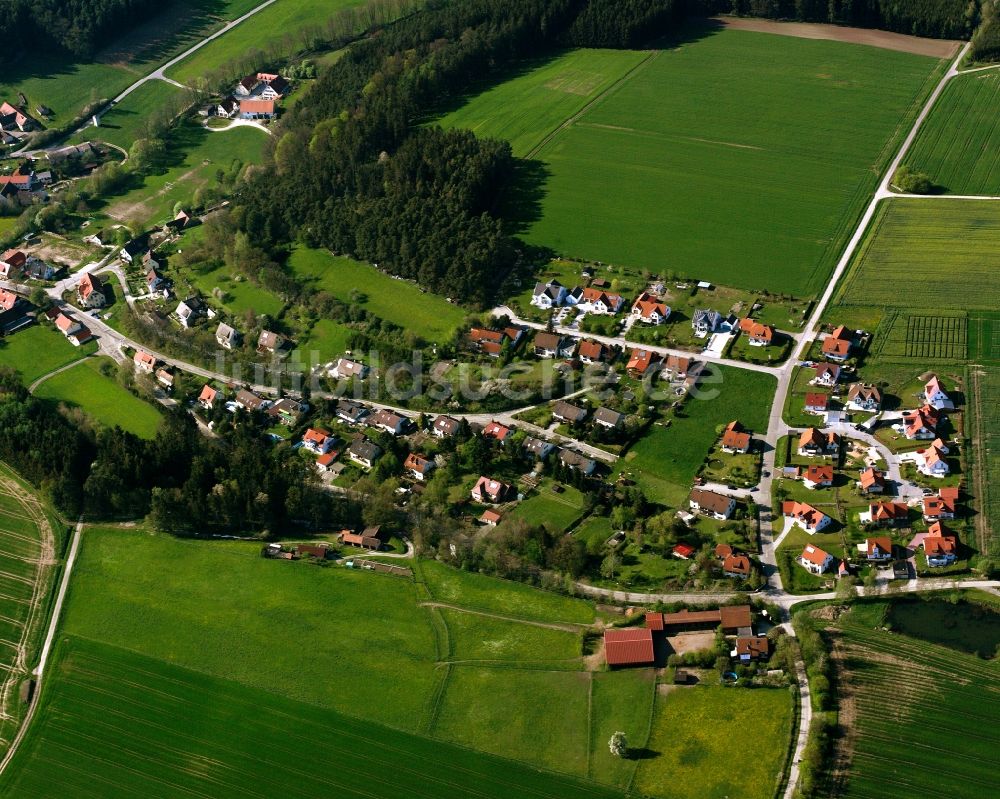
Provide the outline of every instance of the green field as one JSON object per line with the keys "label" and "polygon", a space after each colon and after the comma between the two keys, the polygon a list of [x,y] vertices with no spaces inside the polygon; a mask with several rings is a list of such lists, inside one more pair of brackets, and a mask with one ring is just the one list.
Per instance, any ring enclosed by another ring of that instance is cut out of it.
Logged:
{"label": "green field", "polygon": [[440,611],[448,629],[450,646],[449,661],[509,661],[530,662],[557,661],[570,670],[580,669],[580,633],[545,627],[528,623],[498,619],[483,614],[442,608]]}
{"label": "green field", "polygon": [[714,685],[675,689],[665,696],[657,696],[651,737],[647,748],[658,755],[640,762],[634,787],[643,792],[654,792],[668,783],[670,799],[772,799],[783,767],[792,725],[792,697],[786,689],[740,690]]}
{"label": "green field", "polygon": [[552,492],[552,483],[543,480],[536,492],[518,504],[512,512],[513,516],[520,518],[534,526],[545,525],[555,533],[565,532],[583,513],[584,499],[580,491],[572,486],[562,486],[562,493]]}
{"label": "green field", "polygon": [[34,325],[12,335],[0,338],[0,364],[13,368],[21,374],[23,384],[28,387],[37,379],[57,369],[94,352],[96,345],[91,343],[76,348],[51,326]]}
{"label": "green field", "polygon": [[970,316],[968,330],[968,359],[975,361],[1000,361],[1000,312],[979,312]]}
{"label": "green field", "polygon": [[873,222],[838,291],[838,304],[866,306],[876,301],[886,307],[909,309],[913,307],[965,310],[996,310],[1000,293],[995,267],[1000,254],[1000,204],[989,201],[964,201],[893,199],[881,204]]}
{"label": "green field", "polygon": [[[564,255],[692,276],[726,285],[770,289],[798,296],[814,294],[822,286],[892,153],[942,67],[938,60],[863,46],[731,30],[693,32],[694,41],[656,52],[609,91],[600,91],[636,62],[634,52],[585,56],[571,52],[541,67],[541,78],[529,70],[493,92],[491,101],[476,100],[444,117],[441,124],[474,123],[480,135],[516,135],[520,150],[538,132],[555,127],[547,110],[544,124],[514,122],[544,106],[553,91],[586,92],[587,107],[528,157],[537,161],[537,184],[525,190],[541,199],[538,216],[522,221],[524,238]],[[565,113],[577,113],[581,102],[574,96]]]}
{"label": "green field", "polygon": [[838,621],[834,641],[837,653],[838,684],[848,688],[840,698],[840,719],[853,718],[850,734],[842,738],[838,754],[846,760],[846,784],[838,796],[918,799],[944,796],[959,799],[987,796],[995,784],[995,755],[1000,743],[995,721],[1000,711],[1000,698],[996,687],[1000,678],[1000,664],[996,659],[987,661],[957,649],[885,630],[886,603],[855,607]]}
{"label": "green field", "polygon": [[79,408],[98,424],[110,427],[116,426],[145,438],[153,438],[158,430],[162,417],[158,410],[151,404],[137,397],[121,386],[112,378],[104,376],[100,371],[100,364],[110,362],[103,359],[94,358],[51,377],[39,385],[35,392],[37,397],[55,401],[72,408]]}
{"label": "green field", "polygon": [[[639,761],[635,759],[624,759],[611,755],[607,744],[615,731],[625,731],[631,748],[641,749],[646,742],[651,720],[656,687],[655,674],[652,670],[593,673],[591,689],[591,748],[590,775],[592,779],[624,787],[631,784]],[[662,787],[659,793],[668,794]]]}
{"label": "green field", "polygon": [[994,558],[1000,553],[1000,404],[996,401],[1000,393],[1000,369],[995,364],[984,368],[976,366],[969,368],[972,389],[970,401],[973,447],[969,449],[974,456],[974,469],[982,479],[974,484],[974,491],[978,496],[978,509],[982,514],[982,536],[986,539],[979,542],[980,548]]}
{"label": "green field", "polygon": [[1000,126],[997,122],[996,110],[1000,105],[1000,75],[994,70],[956,77],[950,81],[922,126],[916,139],[905,157],[904,164],[915,170],[927,173],[934,183],[949,193],[964,194],[1000,194]]}
{"label": "green field", "polygon": [[[271,47],[282,47],[301,30],[316,26],[321,26],[341,9],[359,5],[362,0],[324,0],[320,3],[313,0],[278,0],[274,4],[262,10],[226,34],[211,42],[168,70],[167,76],[187,85],[197,85],[199,78],[232,61],[246,58],[248,53],[268,51]],[[259,67],[264,68],[267,64],[261,63]]]}
{"label": "green field", "polygon": [[373,314],[406,330],[428,341],[445,341],[450,339],[457,327],[463,323],[466,313],[460,306],[448,302],[440,296],[425,292],[412,283],[394,279],[371,266],[348,258],[334,256],[326,251],[299,247],[294,250],[289,259],[289,267],[297,277],[303,279],[317,291],[325,291],[346,303],[355,301],[351,295],[357,292],[364,295],[361,305]]}
{"label": "green field", "polygon": [[355,719],[322,708],[179,667],[126,650],[74,637],[63,638],[42,711],[0,785],[4,796],[62,796],[122,799],[140,796],[180,797],[339,797],[365,799],[395,799],[402,796],[426,799],[502,796],[514,799],[610,799],[621,795],[605,788]]}
{"label": "green field", "polygon": [[108,142],[124,149],[128,150],[136,139],[143,137],[143,126],[146,125],[151,115],[155,114],[172,98],[181,94],[182,90],[164,81],[152,80],[141,85],[100,118],[100,127],[88,127],[72,138],[74,142],[87,140]]}
{"label": "green field", "polygon": [[683,407],[683,415],[672,418],[670,426],[655,423],[615,466],[615,474],[624,473],[637,481],[651,500],[677,508],[684,502],[695,476],[718,436],[716,428],[737,418],[748,429],[759,435],[766,431],[770,404],[776,389],[776,380],[770,375],[733,368],[713,365],[705,371],[715,376],[706,379]]}

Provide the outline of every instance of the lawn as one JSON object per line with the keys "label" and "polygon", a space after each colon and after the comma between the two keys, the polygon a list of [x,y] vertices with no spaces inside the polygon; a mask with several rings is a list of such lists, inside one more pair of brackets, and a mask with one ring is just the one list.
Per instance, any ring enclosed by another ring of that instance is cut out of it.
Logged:
{"label": "lawn", "polygon": [[[945,795],[952,799],[974,799],[991,793],[995,781],[995,755],[1000,743],[995,721],[1000,713],[1000,698],[994,688],[1000,678],[1000,661],[982,659],[954,648],[884,630],[887,603],[854,606],[850,613],[840,617],[835,634],[837,684],[846,688],[840,697],[840,724],[851,724],[851,734],[841,737],[836,755],[846,761],[845,784],[838,794],[847,797],[879,796],[888,799],[928,799]],[[892,695],[892,711],[887,713],[885,696]],[[952,614],[944,613],[950,624],[956,624]]]}
{"label": "lawn", "polygon": [[562,493],[556,493],[552,490],[554,483],[547,480],[540,483],[536,492],[517,505],[512,514],[534,526],[544,525],[556,534],[564,532],[583,514],[584,501],[581,492],[572,486],[561,485]]}
{"label": "lawn", "polygon": [[297,341],[298,346],[289,359],[293,363],[300,362],[307,365],[328,363],[341,356],[348,347],[352,330],[344,324],[328,319],[319,319],[310,329],[308,333]]}
{"label": "lawn", "polygon": [[[874,287],[881,287],[876,294],[883,305],[906,310],[913,307],[964,310],[996,310],[1000,289],[995,278],[995,264],[1000,256],[1000,204],[988,201],[938,201],[895,199],[882,203],[874,220],[838,291],[837,299],[840,304],[870,306],[873,301]],[[942,293],[942,275],[947,275],[948,290]],[[905,285],[905,291],[891,288]]]}
{"label": "lawn", "polygon": [[[691,40],[681,46],[657,51],[610,90],[598,95],[538,150],[531,153],[530,184],[510,204],[522,207],[517,221],[525,239],[563,255],[697,277],[726,285],[773,290],[800,296],[814,295],[822,286],[898,142],[943,67],[936,59],[850,44],[776,36],[744,31],[691,29]],[[548,81],[529,70],[493,91],[492,110],[477,98],[478,109],[460,108],[443,118],[445,126],[464,117],[483,135],[529,136],[526,130],[511,130],[511,122],[543,106],[553,91]],[[607,54],[563,56],[566,67],[592,72],[606,80]],[[620,53],[619,72],[634,61],[635,54]],[[535,68],[558,75],[559,61]],[[580,106],[566,103],[569,114]]]}
{"label": "lawn", "polygon": [[372,314],[396,325],[430,342],[441,342],[449,340],[457,327],[463,323],[466,313],[460,306],[448,302],[440,296],[425,292],[411,282],[396,280],[373,267],[345,257],[334,256],[327,251],[300,247],[294,250],[287,263],[296,276],[306,281],[317,291],[325,291],[346,303],[358,302]]}
{"label": "lawn", "polygon": [[568,796],[597,799],[621,796],[613,790],[384,727],[143,656],[138,653],[74,637],[62,638],[40,713],[13,763],[0,780],[0,792],[9,796],[65,796],[116,799],[139,796],[176,797],[330,797],[388,799],[399,797],[437,797],[502,796],[514,799],[561,799]]}
{"label": "lawn", "polygon": [[669,783],[671,799],[725,799],[732,797],[743,799],[771,799],[783,769],[792,723],[792,697],[788,690],[776,689],[746,690],[707,685],[672,690],[669,694],[657,696],[652,731],[647,747],[649,754],[639,764],[634,786],[641,792],[653,793]]}
{"label": "lawn", "polygon": [[219,132],[212,132],[194,122],[186,122],[172,129],[168,141],[168,164],[157,172],[141,178],[141,183],[123,195],[110,199],[106,213],[117,221],[137,221],[145,225],[162,222],[171,217],[176,202],[189,203],[196,190],[214,181],[219,170],[228,171],[237,161],[243,164],[262,162],[267,134],[256,128],[245,126]]}
{"label": "lawn", "polygon": [[776,387],[776,380],[769,375],[740,369],[712,365],[706,371],[711,373],[684,405],[681,414],[673,417],[669,426],[656,422],[649,430],[616,465],[614,473],[625,473],[645,489],[648,497],[653,501],[679,508],[684,502],[694,478],[718,436],[716,428],[737,418],[748,429],[759,435],[766,430],[770,406]]}
{"label": "lawn", "polygon": [[57,369],[94,352],[97,345],[92,343],[78,348],[70,344],[64,337],[49,326],[33,325],[14,334],[0,339],[0,364],[13,368],[21,374],[23,384],[28,387],[37,379]]}
{"label": "lawn", "polygon": [[549,662],[548,668],[580,669],[581,637],[579,633],[547,628],[528,623],[502,620],[476,613],[441,608],[441,612],[449,632],[449,661],[464,661]]}
{"label": "lawn", "polygon": [[69,407],[79,408],[100,425],[111,427],[118,426],[141,437],[150,439],[154,437],[162,420],[162,416],[155,406],[137,397],[116,382],[114,378],[104,376],[100,371],[101,363],[112,363],[104,358],[92,358],[44,381],[35,392],[37,397],[62,403]]}
{"label": "lawn", "polygon": [[594,611],[591,604],[582,600],[537,590],[523,584],[468,572],[459,571],[436,561],[425,560],[419,563],[420,574],[433,600],[441,602],[522,619],[546,622],[567,622],[587,625],[594,622]]}
{"label": "lawn", "polygon": [[996,122],[995,110],[1000,104],[1000,75],[995,70],[956,77],[950,81],[922,126],[915,141],[905,157],[904,164],[917,171],[925,172],[935,184],[951,194],[1000,194],[1000,126]]}
{"label": "lawn", "polygon": [[[806,544],[811,544],[820,548],[837,558],[842,558],[844,554],[843,538],[839,532],[821,532],[811,535],[797,526],[792,528],[782,542],[776,553],[783,586],[788,593],[799,594],[829,590],[832,583],[836,582],[836,571],[815,575],[807,571],[798,560]],[[779,514],[776,518],[777,530],[784,530],[785,519]],[[828,507],[818,508],[828,513],[833,509]]]}
{"label": "lawn", "polygon": [[[262,10],[232,30],[197,51],[167,71],[169,77],[187,85],[197,85],[199,78],[228,63],[246,58],[249,53],[260,52],[262,57],[271,48],[287,48],[289,41],[301,31],[308,28],[321,28],[325,23],[341,9],[362,4],[360,0],[324,0],[320,3],[313,0],[278,0],[274,4]],[[260,62],[260,69],[268,65]]]}
{"label": "lawn", "polygon": [[233,278],[229,267],[222,265],[208,269],[199,272],[196,266],[190,275],[192,284],[207,297],[215,297],[213,292],[217,288],[224,292],[222,304],[232,315],[239,315],[251,309],[257,313],[275,318],[279,315],[284,305],[281,298],[264,288],[244,278],[238,280]]}
{"label": "lawn", "polygon": [[143,130],[151,115],[159,111],[162,106],[176,96],[181,94],[182,90],[164,81],[152,80],[141,85],[103,116],[99,127],[88,127],[72,138],[74,142],[89,140],[94,141],[105,141],[128,150],[136,139],[143,137]]}

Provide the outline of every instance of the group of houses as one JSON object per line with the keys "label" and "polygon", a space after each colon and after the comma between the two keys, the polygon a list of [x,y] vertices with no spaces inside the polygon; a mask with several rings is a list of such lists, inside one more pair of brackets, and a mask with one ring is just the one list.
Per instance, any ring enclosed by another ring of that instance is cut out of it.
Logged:
{"label": "group of houses", "polygon": [[49,280],[53,279],[57,272],[55,268],[40,258],[15,248],[6,250],[0,257],[0,279],[15,281],[20,279]]}
{"label": "group of houses", "polygon": [[80,346],[93,338],[91,331],[71,314],[64,312],[53,306],[46,311],[45,316],[66,339],[74,346]]}
{"label": "group of houses", "polygon": [[31,161],[23,161],[15,167],[11,173],[0,175],[0,204],[9,209],[17,209],[48,201],[49,196],[46,190],[53,181],[52,171],[48,170],[36,172]]}
{"label": "group of houses", "polygon": [[39,129],[39,124],[21,107],[16,106],[7,101],[3,101],[0,105],[0,143],[13,145],[21,143],[29,133]]}
{"label": "group of houses", "polygon": [[291,84],[282,76],[276,73],[258,72],[240,79],[232,94],[214,104],[204,107],[201,112],[203,116],[215,116],[227,119],[269,120],[277,116],[277,103],[291,91]]}

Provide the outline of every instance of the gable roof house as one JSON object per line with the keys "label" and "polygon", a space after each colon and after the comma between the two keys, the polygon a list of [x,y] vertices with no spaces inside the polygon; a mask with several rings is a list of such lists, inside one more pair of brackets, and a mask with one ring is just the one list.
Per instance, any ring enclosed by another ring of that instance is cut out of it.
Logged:
{"label": "gable roof house", "polygon": [[881,407],[882,397],[878,388],[873,385],[864,383],[854,383],[849,387],[847,409],[869,412],[877,412]]}
{"label": "gable roof house", "polygon": [[803,431],[798,440],[798,455],[804,457],[819,457],[839,454],[840,449],[840,436],[833,432],[824,433],[816,428],[810,427]]}
{"label": "gable roof house", "polygon": [[838,383],[841,371],[841,367],[835,364],[823,363],[818,363],[812,367],[814,371],[815,375],[810,381],[811,384],[833,387]]}
{"label": "gable roof house", "polygon": [[634,377],[642,377],[653,367],[662,361],[662,357],[657,353],[650,350],[640,349],[633,349],[626,367],[628,374]]}
{"label": "gable roof house", "polygon": [[625,418],[624,414],[605,407],[599,407],[594,414],[594,423],[603,427],[614,430],[621,427]]}
{"label": "gable roof house", "polygon": [[159,273],[156,267],[151,267],[147,269],[145,277],[147,285],[147,289],[150,293],[154,293],[164,287],[167,282],[165,278]]}
{"label": "gable roof house", "polygon": [[937,437],[936,427],[940,417],[937,410],[927,404],[917,409],[903,412],[902,417],[903,430],[906,438],[910,440],[930,440]]}
{"label": "gable roof house", "polygon": [[577,355],[580,361],[587,364],[601,362],[610,359],[611,349],[602,343],[591,340],[580,340]]}
{"label": "gable roof house", "polygon": [[848,360],[854,345],[854,334],[842,325],[836,328],[832,333],[827,335],[823,342],[821,350],[823,355],[829,360],[840,362]]}
{"label": "gable roof house", "polygon": [[689,506],[692,511],[721,520],[728,519],[736,508],[736,500],[731,497],[704,489],[696,488],[689,493]]}
{"label": "gable roof house", "polygon": [[950,468],[945,456],[949,450],[940,439],[936,439],[930,446],[922,450],[918,450],[915,456],[918,471],[929,477],[942,478],[949,474]]}
{"label": "gable roof house", "polygon": [[190,328],[198,319],[208,316],[208,309],[204,302],[198,297],[192,296],[180,302],[175,311],[176,316],[181,325],[186,328]]}
{"label": "gable roof house", "polygon": [[469,332],[468,339],[475,349],[492,357],[498,357],[502,354],[503,344],[508,339],[504,331],[486,328],[472,327]]}
{"label": "gable roof house", "polygon": [[241,334],[232,327],[225,323],[220,323],[218,327],[215,335],[217,343],[224,348],[230,350],[239,345]]}
{"label": "gable roof house", "polygon": [[155,369],[157,361],[155,357],[148,353],[142,350],[137,350],[134,355],[133,360],[136,371],[148,373],[152,373]]}
{"label": "gable roof house", "polygon": [[54,278],[58,270],[53,266],[40,258],[33,256],[29,256],[25,268],[25,276],[37,280],[50,280]]}
{"label": "gable roof house", "polygon": [[336,443],[336,438],[328,431],[324,429],[311,427],[307,429],[302,438],[302,444],[304,448],[318,455],[329,453]]}
{"label": "gable roof house", "polygon": [[488,504],[498,504],[503,502],[515,491],[513,486],[485,476],[481,476],[476,483],[471,492],[472,499],[477,502]]}
{"label": "gable roof house", "polygon": [[606,292],[596,288],[588,287],[582,290],[577,306],[579,310],[594,314],[617,314],[624,303],[624,298],[617,294]]}
{"label": "gable roof house", "polygon": [[534,437],[530,437],[525,440],[522,448],[524,452],[539,460],[543,460],[549,456],[556,447],[552,443],[540,438]]}
{"label": "gable roof house", "polygon": [[291,87],[287,80],[283,76],[276,74],[259,72],[256,76],[262,85],[259,89],[259,95],[266,99],[278,99],[282,97],[290,91]]}
{"label": "gable roof house", "polygon": [[872,467],[869,467],[861,471],[858,482],[858,486],[862,493],[869,494],[880,493],[884,493],[886,486],[884,473]]}
{"label": "gable roof house", "polygon": [[140,258],[148,249],[148,236],[142,236],[131,240],[122,247],[119,252],[119,259],[131,265],[135,259]]}
{"label": "gable roof house", "polygon": [[360,533],[355,533],[348,530],[344,530],[339,533],[338,539],[341,544],[351,546],[372,550],[379,550],[382,545],[381,538],[377,535],[371,535],[368,529],[373,529],[378,533],[378,528],[367,528]]}
{"label": "gable roof house", "polygon": [[722,572],[724,576],[742,579],[749,577],[752,571],[752,563],[748,556],[741,554],[730,554],[723,559],[722,566]]}
{"label": "gable roof house", "polygon": [[495,527],[502,519],[502,514],[499,512],[491,508],[486,508],[478,519],[479,522],[487,526]]}
{"label": "gable roof house", "polygon": [[349,424],[356,425],[363,421],[369,413],[369,409],[361,403],[344,398],[342,398],[337,401],[336,412],[337,418]]}
{"label": "gable roof house", "polygon": [[0,312],[2,312],[3,318],[7,316],[8,312],[12,311],[21,306],[24,302],[19,295],[5,289],[0,289]]}
{"label": "gable roof house", "polygon": [[652,325],[659,325],[667,322],[672,310],[654,295],[644,291],[637,297],[632,306],[631,313],[637,321]]}
{"label": "gable roof house", "polygon": [[241,79],[236,86],[235,91],[237,95],[246,96],[250,96],[253,91],[258,85],[259,81],[256,75],[248,75]]}
{"label": "gable roof house", "polygon": [[953,410],[955,406],[953,401],[943,387],[936,374],[932,374],[928,379],[925,385],[923,394],[925,403],[938,410]]}
{"label": "gable roof house", "polygon": [[750,346],[764,347],[772,345],[775,334],[774,328],[747,317],[739,321],[739,328],[747,337]]}
{"label": "gable roof house", "polygon": [[760,660],[767,659],[770,653],[770,648],[769,639],[765,636],[741,636],[737,638],[735,648],[731,654],[736,657],[743,663],[749,662],[755,660]]}
{"label": "gable roof house", "polygon": [[307,403],[297,401],[289,397],[284,397],[273,403],[267,410],[267,415],[287,427],[292,427],[296,425],[309,408]]}
{"label": "gable roof house", "polygon": [[587,416],[587,410],[564,401],[559,401],[554,404],[552,412],[554,418],[569,424],[576,424],[582,422]]}
{"label": "gable roof house", "polygon": [[891,560],[893,556],[893,550],[891,538],[884,536],[867,538],[865,544],[865,556],[868,561],[884,561]]}
{"label": "gable roof house", "polygon": [[369,369],[365,364],[348,358],[339,358],[334,365],[329,371],[329,375],[335,379],[353,379],[351,378],[363,379],[368,375]]}
{"label": "gable roof house", "polygon": [[483,428],[481,433],[483,437],[496,439],[502,446],[510,436],[512,436],[514,431],[510,428],[494,420],[492,421]]}
{"label": "gable roof house", "polygon": [[238,101],[232,97],[227,97],[219,102],[215,108],[215,115],[224,118],[233,118],[239,113],[240,105]]}
{"label": "gable roof house", "polygon": [[573,355],[576,345],[575,340],[567,338],[556,333],[544,332],[538,332],[534,339],[534,352],[536,356],[544,358],[563,357],[569,357]]}
{"label": "gable roof house", "polygon": [[933,522],[929,527],[921,542],[922,547],[929,567],[942,567],[954,563],[957,559],[958,542],[956,536],[939,522]]}
{"label": "gable roof house", "polygon": [[461,428],[460,421],[449,416],[445,415],[439,415],[434,420],[431,427],[432,433],[435,437],[440,438],[452,437],[458,434]]}
{"label": "gable roof house", "polygon": [[566,467],[579,472],[585,476],[590,476],[597,469],[597,462],[585,456],[570,449],[563,448],[558,451],[558,459]]}
{"label": "gable roof house", "polygon": [[273,331],[266,330],[262,330],[258,337],[257,350],[260,354],[265,352],[273,354],[284,348],[285,344],[285,339],[279,334]]}
{"label": "gable roof house", "polygon": [[814,489],[832,486],[834,477],[834,470],[832,465],[810,464],[803,473],[802,477],[803,485],[809,489]]}
{"label": "gable roof house", "polygon": [[198,401],[205,410],[211,410],[215,405],[219,399],[219,392],[208,384],[205,384],[199,395]]}
{"label": "gable roof house", "polygon": [[827,412],[830,402],[830,396],[826,394],[817,392],[809,392],[805,395],[804,406],[804,412],[812,414],[823,415]]}
{"label": "gable roof house", "polygon": [[361,437],[354,440],[348,448],[347,452],[350,459],[356,463],[366,468],[370,469],[382,454],[382,448],[365,438]]}
{"label": "gable roof house", "polygon": [[64,336],[68,337],[78,332],[82,326],[75,319],[60,312],[53,320],[55,326]]}
{"label": "gable roof house", "polygon": [[886,527],[904,525],[909,521],[909,510],[906,504],[887,501],[869,503],[869,509],[859,514],[859,519],[862,523],[876,527]]}
{"label": "gable roof house", "polygon": [[370,418],[367,423],[370,427],[376,427],[394,436],[398,435],[405,431],[409,424],[409,419],[405,416],[393,412],[387,409],[378,409]]}
{"label": "gable roof house", "polygon": [[540,308],[546,309],[562,305],[566,301],[567,291],[557,280],[552,280],[546,283],[536,283],[530,304]]}
{"label": "gable roof house", "polygon": [[166,368],[161,368],[156,371],[156,378],[159,384],[164,387],[165,390],[170,391],[174,388],[174,373]]}
{"label": "gable roof house", "polygon": [[86,272],[81,278],[77,290],[77,296],[79,304],[86,308],[100,308],[104,306],[106,302],[103,282],[97,277]]}
{"label": "gable roof house", "polygon": [[428,477],[436,465],[433,459],[426,458],[416,453],[410,453],[405,460],[402,468],[415,479],[422,481]]}
{"label": "gable roof house", "polygon": [[807,503],[791,500],[787,500],[782,503],[782,515],[793,524],[799,526],[810,534],[814,534],[830,525],[833,521],[831,517]]}
{"label": "gable roof house", "polygon": [[738,420],[734,420],[727,425],[722,435],[721,446],[724,452],[732,454],[749,452],[752,444],[752,437],[750,433],[744,430],[743,426]]}
{"label": "gable roof house", "polygon": [[822,574],[830,569],[834,562],[833,556],[818,547],[807,543],[799,559],[800,564],[813,574]]}
{"label": "gable roof house", "polygon": [[251,412],[264,410],[270,405],[270,401],[260,397],[250,391],[245,389],[240,389],[237,393],[234,399],[235,404],[239,407]]}
{"label": "gable roof house", "polygon": [[687,377],[693,363],[691,358],[672,354],[668,354],[663,361],[661,375],[666,379],[683,379]]}
{"label": "gable roof house", "polygon": [[923,518],[929,522],[945,519],[955,519],[959,495],[959,487],[946,487],[939,489],[937,496],[923,497],[922,510]]}
{"label": "gable roof house", "polygon": [[715,332],[720,328],[723,322],[723,318],[719,312],[711,309],[699,309],[694,312],[692,319],[692,327],[696,336],[702,337]]}
{"label": "gable roof house", "polygon": [[23,270],[27,261],[27,257],[24,252],[16,249],[7,249],[0,257],[0,277],[7,279],[13,279],[19,277]]}

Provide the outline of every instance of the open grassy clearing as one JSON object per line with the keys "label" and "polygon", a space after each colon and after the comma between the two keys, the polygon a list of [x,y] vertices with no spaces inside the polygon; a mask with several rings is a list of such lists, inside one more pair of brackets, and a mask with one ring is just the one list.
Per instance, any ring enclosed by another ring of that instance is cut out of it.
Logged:
{"label": "open grassy clearing", "polygon": [[[840,698],[840,719],[853,719],[848,735],[841,739],[839,754],[848,760],[843,776],[846,783],[839,794],[848,797],[879,796],[887,799],[947,796],[962,799],[987,795],[995,784],[994,756],[1000,741],[994,721],[1000,711],[1000,664],[933,643],[878,629],[885,624],[887,603],[856,606],[838,621],[834,642],[839,685],[849,688]],[[886,696],[891,697],[890,709],[886,704]]]}
{"label": "open grassy clearing", "polygon": [[995,265],[1000,255],[1000,204],[989,201],[931,201],[894,198],[882,204],[838,291],[837,302],[844,305],[871,306],[875,297],[883,306],[905,309],[914,307],[995,311],[1000,297],[1000,286],[995,277]]}
{"label": "open grassy clearing", "polygon": [[693,480],[718,435],[716,428],[737,418],[748,429],[759,435],[766,430],[769,405],[773,398],[777,382],[770,375],[732,368],[712,365],[706,371],[711,373],[683,407],[682,413],[672,418],[668,427],[656,422],[615,466],[615,474],[625,473],[643,487],[650,499],[677,508],[684,502]]}
{"label": "open grassy clearing", "polygon": [[448,340],[465,318],[466,312],[459,306],[448,302],[440,296],[425,292],[411,282],[394,279],[371,266],[345,257],[334,256],[327,251],[298,247],[291,254],[288,264],[295,275],[308,283],[317,291],[325,291],[344,302],[361,302],[362,306],[373,314],[431,342]]}
{"label": "open grassy clearing", "polygon": [[[241,58],[254,51],[262,51],[285,40],[306,28],[322,25],[341,9],[359,5],[362,0],[324,0],[320,3],[313,0],[278,0],[274,4],[262,10],[224,35],[211,42],[167,71],[167,76],[187,85],[197,85],[198,78],[231,61]],[[269,65],[260,64],[261,68]]]}
{"label": "open grassy clearing", "polygon": [[631,748],[640,749],[645,746],[653,706],[655,685],[655,672],[649,669],[594,673],[592,677],[591,698],[591,750],[590,775],[592,779],[622,787],[630,785],[638,764],[637,760],[617,758],[609,753],[608,742],[615,731],[626,731]]}
{"label": "open grassy clearing", "polygon": [[548,664],[548,668],[580,669],[581,639],[580,634],[525,623],[506,621],[474,613],[442,608],[440,611],[448,627],[450,646],[449,661],[511,661],[515,662],[556,661],[559,665]]}
{"label": "open grassy clearing", "polygon": [[69,343],[64,337],[49,326],[33,325],[14,334],[0,339],[0,364],[11,367],[19,372],[25,386],[31,385],[36,379],[96,351],[96,344],[91,343],[78,348]]}
{"label": "open grassy clearing", "polygon": [[92,358],[44,381],[35,392],[39,398],[52,400],[73,408],[79,408],[100,425],[111,427],[116,426],[145,438],[154,438],[163,417],[154,406],[135,396],[111,378],[103,375],[100,370],[101,364],[110,361],[99,358]]}
{"label": "open grassy clearing", "polygon": [[141,85],[103,116],[99,127],[89,127],[72,137],[71,141],[105,141],[128,150],[135,140],[143,137],[143,129],[152,114],[156,113],[172,98],[181,94],[182,90],[164,81],[152,80]]}
{"label": "open grassy clearing", "polygon": [[98,797],[112,799],[140,796],[177,797],[355,797],[367,799],[500,796],[516,799],[608,798],[621,795],[611,790],[380,726],[165,663],[126,650],[72,637],[64,639],[42,713],[0,784],[3,795]]}
{"label": "open grassy clearing", "polygon": [[562,493],[555,493],[552,489],[552,483],[544,480],[536,493],[517,505],[511,514],[533,525],[545,525],[555,533],[564,532],[582,516],[584,501],[581,492],[572,486],[562,486]]}
{"label": "open grassy clearing", "polygon": [[644,793],[662,792],[667,784],[672,799],[718,799],[737,797],[743,799],[771,799],[783,768],[792,719],[792,695],[785,689],[743,690],[707,685],[676,689],[665,695],[657,695],[652,731],[647,748],[652,753],[640,762],[634,786]]}
{"label": "open grassy clearing", "polygon": [[[941,69],[936,59],[829,41],[814,41],[734,30],[710,31],[693,28],[690,42],[656,53],[534,153],[536,185],[523,190],[537,198],[537,213],[531,209],[522,235],[565,255],[693,276],[727,285],[771,289],[805,297],[816,292],[824,282],[889,157]],[[544,103],[545,82],[528,72],[496,92],[506,102],[493,106],[493,119],[474,119],[481,135],[503,135],[510,119]],[[448,126],[455,115],[483,116],[459,109],[442,121]]]}
{"label": "open grassy clearing", "polygon": [[1000,194],[1000,127],[995,112],[1000,105],[1000,75],[995,70],[960,76],[950,81],[926,120],[903,163],[915,170],[927,173],[934,183],[951,194]]}

